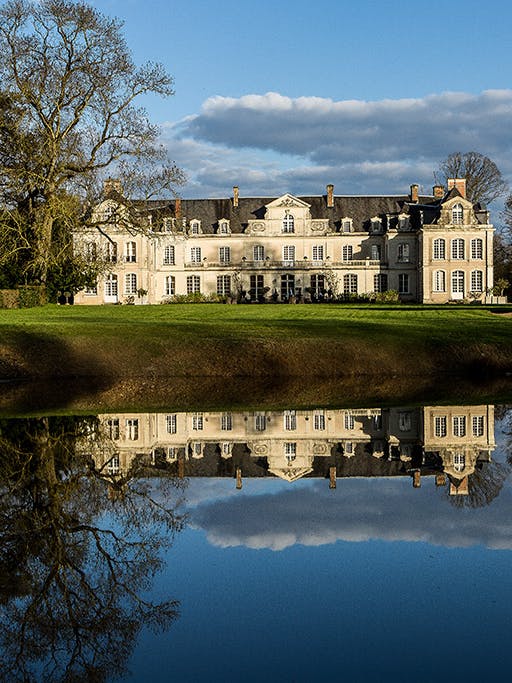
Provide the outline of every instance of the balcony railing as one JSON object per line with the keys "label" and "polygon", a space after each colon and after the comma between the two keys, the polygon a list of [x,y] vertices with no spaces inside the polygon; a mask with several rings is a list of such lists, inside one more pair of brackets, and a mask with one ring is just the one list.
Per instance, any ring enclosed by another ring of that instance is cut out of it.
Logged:
{"label": "balcony railing", "polygon": [[311,270],[334,267],[339,268],[381,267],[386,265],[386,261],[369,259],[359,260],[333,261],[329,260],[317,261],[307,259],[299,260],[274,260],[266,259],[263,261],[246,260],[225,262],[203,259],[203,261],[197,262],[185,262],[185,268],[218,268],[262,270],[263,269],[282,269]]}

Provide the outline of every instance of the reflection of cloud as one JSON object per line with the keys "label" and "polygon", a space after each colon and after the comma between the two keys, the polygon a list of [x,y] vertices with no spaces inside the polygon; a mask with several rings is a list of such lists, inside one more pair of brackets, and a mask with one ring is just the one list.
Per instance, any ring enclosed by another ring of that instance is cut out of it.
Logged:
{"label": "reflection of cloud", "polygon": [[307,486],[283,490],[276,494],[267,493],[251,497],[241,496],[201,504],[190,513],[190,524],[206,531],[210,543],[223,547],[242,545],[255,549],[266,548],[278,550],[297,544],[312,546],[333,543],[339,540],[355,542],[376,539],[388,541],[422,541],[444,546],[463,547],[479,544],[492,548],[512,549],[512,524],[509,519],[512,500],[510,488],[505,488],[491,506],[479,510],[457,509],[450,505],[443,490],[436,490],[432,478],[425,480],[420,490],[412,489],[410,478],[398,480],[341,479],[335,491],[330,491],[326,480],[309,481]]}
{"label": "reflection of cloud", "polygon": [[286,189],[296,192],[321,193],[326,182],[334,182],[339,193],[404,192],[412,181],[423,183],[428,190],[439,162],[451,152],[476,150],[491,157],[505,174],[512,174],[508,125],[512,112],[512,90],[489,90],[477,95],[455,92],[437,94],[418,99],[385,100],[372,102],[358,101],[337,101],[316,97],[289,98],[276,93],[243,96],[239,98],[215,97],[206,100],[200,113],[186,118],[176,126],[168,125],[164,134],[172,157],[189,172],[193,184],[184,191],[189,196],[194,193],[225,195],[232,184],[239,184],[244,195],[275,194]]}

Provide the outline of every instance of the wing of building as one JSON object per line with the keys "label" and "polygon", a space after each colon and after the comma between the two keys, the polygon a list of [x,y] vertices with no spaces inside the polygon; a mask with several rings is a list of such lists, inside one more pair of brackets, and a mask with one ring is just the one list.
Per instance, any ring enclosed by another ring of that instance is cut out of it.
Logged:
{"label": "wing of building", "polygon": [[90,225],[74,236],[74,248],[91,258],[103,258],[109,266],[96,286],[75,295],[75,304],[128,303],[162,303],[179,294],[231,297],[253,301],[272,301],[342,299],[394,290],[404,302],[439,303],[461,300],[485,301],[493,285],[493,230],[487,209],[466,199],[465,179],[451,179],[447,189],[436,185],[431,196],[420,196],[417,185],[411,185],[409,194],[401,196],[337,196],[332,185],[327,185],[326,194],[317,196],[241,197],[235,186],[231,198],[128,202],[116,181],[107,181],[104,200],[95,208]]}

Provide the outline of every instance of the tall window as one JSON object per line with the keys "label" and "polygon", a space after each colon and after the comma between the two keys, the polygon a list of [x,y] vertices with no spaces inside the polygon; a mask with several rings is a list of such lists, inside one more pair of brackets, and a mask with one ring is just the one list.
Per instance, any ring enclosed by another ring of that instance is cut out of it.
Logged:
{"label": "tall window", "polygon": [[292,460],[295,459],[296,453],[296,442],[285,442],[284,445],[284,453],[288,460]]}
{"label": "tall window", "polygon": [[222,275],[217,277],[217,295],[229,295],[231,292],[231,276],[227,275]]}
{"label": "tall window", "polygon": [[108,437],[112,440],[119,440],[120,436],[119,418],[107,419],[107,427]]}
{"label": "tall window", "polygon": [[348,233],[352,232],[352,220],[348,218],[344,218],[342,221],[341,226],[341,231],[344,233]]}
{"label": "tall window", "polygon": [[452,207],[452,223],[455,224],[462,224],[463,222],[463,208],[462,204],[458,203]]}
{"label": "tall window", "polygon": [[199,234],[200,232],[200,228],[201,224],[199,220],[192,220],[190,223],[190,233],[193,234]]}
{"label": "tall window", "polygon": [[323,261],[324,257],[324,249],[323,245],[316,245],[312,247],[312,260],[315,261]]}
{"label": "tall window", "polygon": [[110,274],[105,282],[105,297],[117,297],[118,293],[118,279],[116,274]]}
{"label": "tall window", "polygon": [[125,258],[126,262],[136,262],[136,243],[132,241],[126,243],[125,248]]}
{"label": "tall window", "polygon": [[483,290],[483,271],[476,270],[471,272],[471,280],[470,278],[471,286],[471,291],[477,293],[481,293]]}
{"label": "tall window", "polygon": [[124,293],[127,295],[133,295],[137,293],[137,275],[134,273],[130,273],[125,275],[125,288]]}
{"label": "tall window", "polygon": [[373,244],[371,247],[370,252],[370,256],[371,260],[380,260],[381,254],[381,250],[380,245]]}
{"label": "tall window", "polygon": [[112,475],[114,474],[118,474],[120,470],[120,461],[119,454],[116,454],[108,461],[107,466],[107,470],[108,474]]}
{"label": "tall window", "polygon": [[118,256],[118,246],[116,242],[110,242],[110,240],[107,244],[107,252],[106,257],[108,262],[115,263],[117,262]]}
{"label": "tall window", "polygon": [[253,248],[253,260],[256,261],[264,261],[265,257],[264,246],[262,245],[255,245]]}
{"label": "tall window", "polygon": [[456,296],[462,297],[464,294],[464,272],[460,270],[456,270],[458,271],[453,271],[452,276],[452,293]]}
{"label": "tall window", "polygon": [[293,233],[295,232],[294,225],[294,216],[291,214],[287,213],[283,219],[282,228],[283,233]]}
{"label": "tall window", "polygon": [[351,245],[344,245],[342,249],[342,259],[343,261],[347,261],[352,260],[353,254],[353,246]]}
{"label": "tall window", "polygon": [[176,292],[175,287],[175,277],[173,276],[167,276],[165,279],[165,294],[168,296],[174,296]]}
{"label": "tall window", "polygon": [[444,260],[446,257],[446,244],[444,238],[437,238],[433,240],[433,260]]}
{"label": "tall window", "polygon": [[198,293],[200,292],[200,280],[199,276],[187,276],[187,282],[186,280],[187,288],[187,294]]}
{"label": "tall window", "polygon": [[483,240],[479,238],[471,239],[471,259],[483,259]]}
{"label": "tall window", "polygon": [[258,431],[265,431],[266,429],[266,418],[265,414],[260,413],[255,415],[255,430]]}
{"label": "tall window", "polygon": [[264,295],[264,275],[250,275],[250,293],[251,299],[257,300],[259,297]]}
{"label": "tall window", "polygon": [[398,289],[399,293],[405,294],[410,293],[410,281],[409,274],[405,273],[400,273],[398,276]]}
{"label": "tall window", "polygon": [[464,259],[464,251],[465,253],[464,244],[464,239],[458,238],[452,240],[451,246],[452,252],[452,259],[459,260]]}
{"label": "tall window", "polygon": [[139,436],[139,419],[127,419],[125,424],[126,428],[126,438],[133,441],[138,440]]}
{"label": "tall window", "polygon": [[219,261],[222,263],[229,263],[231,259],[231,250],[229,246],[224,246],[219,248]]}
{"label": "tall window", "polygon": [[472,416],[472,434],[476,437],[480,437],[484,435],[484,416]]}
{"label": "tall window", "polygon": [[350,413],[345,413],[344,420],[344,425],[346,430],[353,430],[355,425],[355,423],[354,416]]}
{"label": "tall window", "polygon": [[177,414],[170,414],[166,416],[166,429],[168,434],[176,434],[177,432]]}
{"label": "tall window", "polygon": [[358,289],[357,282],[357,274],[345,274],[343,280],[344,294],[350,294],[357,293]]}
{"label": "tall window", "polygon": [[465,466],[465,455],[462,453],[454,453],[453,456],[453,460],[454,470],[458,472],[462,472],[464,470]]}
{"label": "tall window", "polygon": [[325,430],[325,415],[324,411],[315,411],[313,418],[313,424],[314,430],[318,431],[322,431]]}
{"label": "tall window", "polygon": [[439,270],[434,272],[433,277],[433,290],[436,292],[446,292],[446,276],[445,271]]}
{"label": "tall window", "polygon": [[97,244],[94,242],[88,242],[86,245],[86,260],[90,262],[96,261],[97,257]]}
{"label": "tall window", "polygon": [[297,426],[297,422],[296,413],[294,410],[288,410],[284,412],[284,430],[296,430]]}
{"label": "tall window", "polygon": [[436,416],[434,419],[434,430],[435,436],[441,438],[446,437],[447,433],[447,416]]}
{"label": "tall window", "polygon": [[466,436],[466,416],[453,416],[453,435],[457,437],[462,437]]}
{"label": "tall window", "polygon": [[231,413],[223,413],[221,417],[221,430],[224,431],[231,431],[233,428],[233,417]]}
{"label": "tall window", "polygon": [[203,430],[204,421],[203,414],[201,413],[194,413],[192,417],[192,429],[195,431],[199,431]]}
{"label": "tall window", "polygon": [[322,274],[312,274],[311,277],[311,287],[312,293],[317,296],[324,293],[325,289],[325,276]]}
{"label": "tall window", "polygon": [[201,248],[199,247],[192,247],[191,250],[191,261],[195,263],[197,263],[201,262]]}
{"label": "tall window", "polygon": [[175,247],[172,245],[167,245],[164,250],[164,256],[163,263],[166,265],[175,265]]}
{"label": "tall window", "polygon": [[399,430],[402,431],[410,431],[411,429],[411,413],[409,412],[400,412],[398,418],[399,416]]}
{"label": "tall window", "polygon": [[283,261],[286,262],[293,264],[295,260],[295,246],[291,245],[288,245],[283,247]]}
{"label": "tall window", "polygon": [[230,230],[229,229],[229,221],[225,220],[221,220],[220,222],[219,220],[219,228],[218,232],[221,234],[229,234]]}
{"label": "tall window", "polygon": [[398,262],[409,262],[410,258],[410,251],[408,243],[398,243],[397,258]]}
{"label": "tall window", "polygon": [[388,275],[384,273],[379,273],[374,275],[374,292],[383,292],[387,291],[388,287]]}

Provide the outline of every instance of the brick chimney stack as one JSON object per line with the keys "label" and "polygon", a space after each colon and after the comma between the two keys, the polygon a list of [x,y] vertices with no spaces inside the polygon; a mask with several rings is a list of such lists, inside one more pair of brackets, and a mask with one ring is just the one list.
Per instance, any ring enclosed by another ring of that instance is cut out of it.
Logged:
{"label": "brick chimney stack", "polygon": [[233,186],[233,207],[237,208],[239,205],[239,187],[237,186]]}
{"label": "brick chimney stack", "polygon": [[447,182],[448,182],[448,191],[454,188],[457,189],[463,198],[466,198],[466,178],[449,178]]}
{"label": "brick chimney stack", "polygon": [[121,195],[123,191],[122,184],[120,180],[108,177],[109,178],[104,181],[104,185],[103,190],[106,197],[115,192]]}
{"label": "brick chimney stack", "polygon": [[180,218],[181,218],[182,209],[181,204],[181,198],[176,198],[175,201],[175,218],[179,219]]}
{"label": "brick chimney stack", "polygon": [[419,199],[419,185],[417,184],[412,184],[410,187],[410,199],[412,203],[418,203]]}
{"label": "brick chimney stack", "polygon": [[334,185],[329,183],[326,187],[327,193],[327,208],[334,208]]}
{"label": "brick chimney stack", "polygon": [[433,195],[435,199],[442,199],[444,195],[445,191],[444,186],[439,184],[437,184],[433,186]]}

